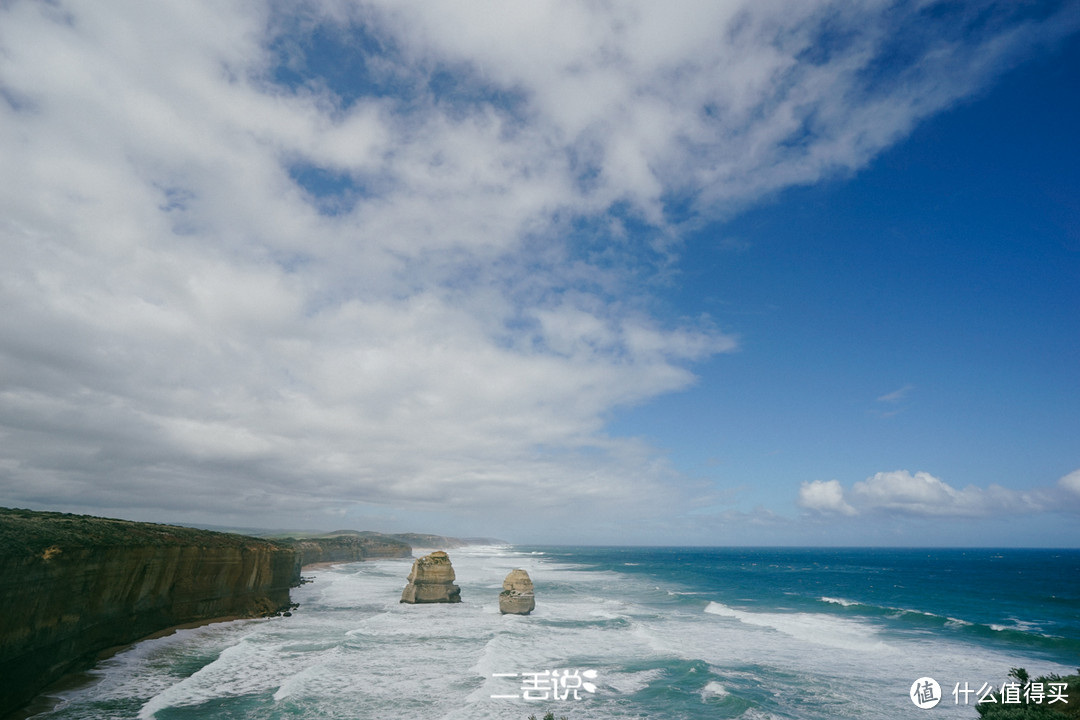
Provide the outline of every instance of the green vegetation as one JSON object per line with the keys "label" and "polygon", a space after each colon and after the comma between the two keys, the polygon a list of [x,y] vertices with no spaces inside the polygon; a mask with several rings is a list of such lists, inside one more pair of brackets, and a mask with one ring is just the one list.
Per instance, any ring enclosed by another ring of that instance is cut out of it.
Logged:
{"label": "green vegetation", "polygon": [[301,554],[301,566],[319,562],[351,562],[380,557],[411,557],[412,549],[408,544],[390,537],[372,533],[349,532],[297,538],[291,537],[278,538],[276,542],[293,547]]}
{"label": "green vegetation", "polygon": [[1010,679],[1008,693],[1005,688],[991,695],[991,701],[977,704],[976,709],[981,719],[988,720],[1065,720],[1069,718],[1080,718],[1080,668],[1077,675],[1061,676],[1052,674],[1030,679],[1029,673],[1023,668],[1012,668],[1009,673]]}
{"label": "green vegetation", "polygon": [[136,547],[176,545],[189,545],[201,547],[247,547],[260,545],[275,546],[271,542],[247,536],[183,527],[54,512],[46,512],[21,509],[0,508],[0,546],[4,555],[42,555],[57,554],[56,549],[94,547]]}

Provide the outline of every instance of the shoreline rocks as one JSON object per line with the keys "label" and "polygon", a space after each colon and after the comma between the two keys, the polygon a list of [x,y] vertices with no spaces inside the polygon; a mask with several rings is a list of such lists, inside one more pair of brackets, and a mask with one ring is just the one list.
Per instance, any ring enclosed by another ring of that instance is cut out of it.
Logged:
{"label": "shoreline rocks", "polygon": [[408,578],[408,583],[402,593],[400,602],[412,604],[429,603],[461,603],[460,587],[454,584],[455,574],[449,556],[444,551],[436,551],[415,560]]}
{"label": "shoreline rocks", "polygon": [[501,614],[511,614],[528,615],[535,607],[534,586],[527,572],[522,569],[514,569],[506,577],[503,582],[503,589],[499,597],[499,606]]}

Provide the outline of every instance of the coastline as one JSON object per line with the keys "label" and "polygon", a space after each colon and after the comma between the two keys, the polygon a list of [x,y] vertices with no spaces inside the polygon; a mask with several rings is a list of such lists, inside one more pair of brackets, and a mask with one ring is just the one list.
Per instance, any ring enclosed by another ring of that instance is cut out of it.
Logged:
{"label": "coastline", "polygon": [[[305,537],[264,538],[186,527],[17,508],[0,508],[0,605],[7,609],[0,616],[0,707],[0,720],[24,720],[57,707],[69,693],[96,680],[99,663],[144,641],[171,635],[180,630],[245,619],[267,618],[293,610],[290,590],[301,584],[301,571],[316,571],[371,559],[413,560],[413,547],[403,539],[374,532],[346,530]],[[445,548],[468,545],[464,540],[432,535],[406,535]]]}
{"label": "coastline", "polygon": [[239,617],[261,617],[290,609],[290,588],[299,583],[298,551],[291,546],[258,538],[176,526],[0,507],[0,631],[0,715],[5,716],[20,710],[69,673],[89,668],[101,654],[153,635],[189,624]]}
{"label": "coastline", "polygon": [[328,561],[322,561],[306,564],[301,567],[301,571],[326,569],[331,567],[358,562],[364,562],[364,560],[343,560],[335,561],[332,560]]}
{"label": "coastline", "polygon": [[[1074,637],[1067,605],[1048,601],[1047,587],[1062,587],[1062,579],[1027,571],[1054,561],[1072,579],[1080,557],[1072,554],[983,551],[881,553],[875,550],[652,549],[536,547],[536,556],[518,549],[463,552],[454,556],[456,572],[465,580],[465,601],[453,606],[401,607],[397,600],[404,563],[342,563],[346,567],[307,571],[317,582],[292,591],[305,616],[289,623],[216,625],[145,644],[98,665],[85,689],[49,689],[63,697],[53,716],[66,719],[112,717],[137,720],[139,713],[218,720],[240,717],[400,717],[402,688],[415,702],[408,716],[439,716],[450,706],[466,708],[471,718],[509,718],[521,704],[487,696],[516,688],[514,681],[496,679],[492,672],[541,672],[557,663],[599,673],[600,696],[582,692],[581,703],[562,707],[595,716],[612,703],[629,715],[702,719],[719,717],[896,718],[915,712],[908,694],[912,679],[924,674],[941,681],[946,697],[936,716],[961,720],[975,718],[974,695],[966,708],[951,704],[948,690],[957,682],[1001,684],[1011,666],[1027,667],[1033,677],[1072,673],[1068,652],[1050,633]],[[498,616],[493,593],[509,566],[524,565],[541,590],[536,612],[525,618]],[[934,570],[946,570],[958,580],[943,586],[925,578]],[[442,625],[437,642],[424,644],[427,621]],[[1001,598],[998,578],[1024,574]],[[1020,607],[1026,608],[1007,629],[992,630]],[[994,588],[1003,602],[971,603]],[[881,583],[882,574],[898,583]]]}
{"label": "coastline", "polygon": [[[262,621],[271,619],[276,616],[255,617],[233,614],[200,620],[181,623],[156,631],[132,641],[103,649],[97,653],[84,666],[72,669],[47,686],[25,705],[5,715],[0,716],[0,720],[27,720],[37,715],[55,710],[63,701],[62,693],[88,687],[99,680],[92,671],[102,662],[143,642],[172,635],[181,630],[194,629],[214,624],[245,620],[250,621]],[[302,565],[301,571],[320,570],[361,561],[321,561]]]}
{"label": "coastline", "polygon": [[53,711],[64,700],[60,695],[66,691],[81,689],[92,685],[100,679],[92,672],[100,663],[145,641],[166,637],[174,634],[180,630],[193,629],[213,624],[246,620],[264,620],[270,618],[247,617],[239,615],[229,615],[177,624],[154,632],[130,642],[100,650],[85,666],[70,670],[46,687],[28,703],[6,715],[0,716],[0,720],[27,720],[35,715]]}

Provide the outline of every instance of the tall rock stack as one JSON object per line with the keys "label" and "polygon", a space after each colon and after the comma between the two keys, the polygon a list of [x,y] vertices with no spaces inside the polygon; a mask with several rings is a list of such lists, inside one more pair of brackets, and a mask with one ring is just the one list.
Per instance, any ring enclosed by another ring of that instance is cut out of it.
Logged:
{"label": "tall rock stack", "polygon": [[436,551],[428,555],[415,560],[408,578],[408,583],[404,589],[400,602],[413,604],[422,603],[461,603],[460,587],[454,584],[455,574],[448,555],[442,551]]}
{"label": "tall rock stack", "polygon": [[499,605],[501,614],[514,614],[527,615],[535,608],[534,587],[530,577],[524,569],[514,569],[504,578],[503,589],[499,597]]}

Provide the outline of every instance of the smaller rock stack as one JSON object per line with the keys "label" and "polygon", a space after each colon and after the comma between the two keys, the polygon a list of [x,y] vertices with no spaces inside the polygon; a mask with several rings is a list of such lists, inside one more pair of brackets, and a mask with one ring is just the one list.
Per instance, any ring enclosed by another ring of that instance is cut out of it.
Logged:
{"label": "smaller rock stack", "polygon": [[461,603],[460,587],[454,584],[455,574],[448,555],[442,551],[436,551],[428,555],[415,560],[408,578],[408,583],[404,589],[400,602],[413,604],[422,603]]}
{"label": "smaller rock stack", "polygon": [[503,589],[499,597],[499,606],[501,614],[514,614],[527,615],[535,608],[534,587],[530,577],[524,569],[514,569],[504,578]]}

